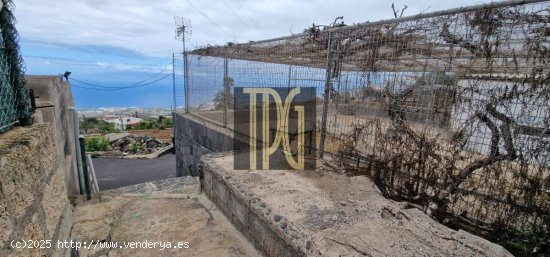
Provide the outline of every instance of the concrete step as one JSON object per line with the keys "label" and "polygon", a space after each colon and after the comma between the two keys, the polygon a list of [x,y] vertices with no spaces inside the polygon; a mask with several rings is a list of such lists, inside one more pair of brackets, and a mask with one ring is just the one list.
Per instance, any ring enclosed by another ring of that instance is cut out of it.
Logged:
{"label": "concrete step", "polygon": [[108,192],[97,199],[81,203],[74,208],[73,238],[82,244],[78,252],[80,257],[119,256],[250,256],[262,256],[254,247],[217,209],[216,205],[209,201],[206,197],[195,192],[186,194],[166,193],[129,193],[113,191]]}
{"label": "concrete step", "polygon": [[101,195],[126,194],[200,194],[200,188],[199,179],[196,177],[178,177],[176,178],[171,178],[162,180],[158,180],[124,187],[103,191]]}

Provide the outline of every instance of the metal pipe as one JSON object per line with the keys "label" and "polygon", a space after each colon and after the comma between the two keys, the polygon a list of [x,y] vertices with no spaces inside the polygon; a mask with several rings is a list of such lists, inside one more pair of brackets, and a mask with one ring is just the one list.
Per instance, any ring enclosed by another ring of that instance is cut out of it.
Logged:
{"label": "metal pipe", "polygon": [[326,127],[328,112],[328,105],[330,98],[331,89],[332,69],[332,32],[329,32],[328,36],[327,55],[326,75],[325,84],[323,106],[321,121],[320,139],[319,148],[319,158],[323,160],[324,152],[324,147],[326,135]]}
{"label": "metal pipe", "polygon": [[175,72],[175,55],[173,52],[172,59],[172,68],[173,75],[172,73],[173,83],[173,111],[175,114],[176,110],[176,89]]}
{"label": "metal pipe", "polygon": [[92,182],[92,188],[96,193],[100,193],[96,175],[91,156],[90,154],[86,154],[87,159],[89,166],[90,175]]}
{"label": "metal pipe", "polygon": [[289,65],[288,72],[288,83],[287,88],[288,86],[288,92],[286,93],[290,92],[291,83],[292,75],[292,65]]}
{"label": "metal pipe", "polygon": [[85,140],[83,136],[80,136],[79,138],[81,157],[83,170],[84,190],[85,188],[86,199],[89,200],[91,199],[90,185],[88,169],[86,160],[85,145]]}
{"label": "metal pipe", "polygon": [[189,113],[189,100],[188,95],[189,97],[189,92],[188,65],[188,57],[186,52],[185,51],[183,55],[184,59],[184,88],[185,112],[188,113]]}
{"label": "metal pipe", "polygon": [[176,90],[176,86],[175,71],[176,73],[175,66],[175,54],[173,53],[172,63],[173,81],[173,103],[172,122],[172,136],[171,138],[173,147],[172,149],[172,153],[175,154],[175,147],[176,149],[175,143],[176,125],[176,117],[177,105]]}
{"label": "metal pipe", "polygon": [[[340,30],[354,29],[366,26],[380,25],[399,22],[407,21],[424,18],[429,18],[438,16],[456,14],[473,11],[483,8],[486,9],[490,9],[502,7],[523,5],[544,2],[549,0],[509,0],[507,1],[494,2],[463,7],[454,8],[446,10],[432,12],[391,19],[379,20],[379,21],[359,23],[354,25],[347,26],[327,29],[326,32],[334,32]],[[286,40],[310,35],[307,32],[269,39],[258,41],[254,41],[249,43],[237,44],[235,45],[245,45],[260,44]]]}
{"label": "metal pipe", "polygon": [[224,57],[224,72],[223,77],[224,75],[223,82],[223,128],[227,127],[227,118],[229,101],[227,100],[230,91],[229,86],[228,67],[228,59]]}
{"label": "metal pipe", "polygon": [[4,129],[12,126],[19,123],[19,120],[17,120],[4,126],[0,127],[0,131],[2,131]]}
{"label": "metal pipe", "polygon": [[78,112],[74,107],[70,107],[68,108],[71,112],[72,110],[73,117],[74,127],[73,125],[74,135],[74,142],[75,152],[76,156],[75,157],[77,164],[77,174],[75,174],[75,177],[77,181],[75,183],[75,187],[76,187],[79,194],[83,194],[84,182],[82,179],[83,177],[82,163],[81,158],[79,158],[81,155],[81,150],[79,144],[80,131],[79,124]]}
{"label": "metal pipe", "polygon": [[338,68],[338,72],[337,76],[338,76],[337,82],[338,84],[337,91],[335,95],[335,101],[334,108],[335,106],[334,115],[334,119],[333,123],[336,127],[338,120],[338,110],[339,100],[342,98],[340,97],[341,91],[341,86],[342,68],[342,63],[341,61],[336,65],[340,66]]}

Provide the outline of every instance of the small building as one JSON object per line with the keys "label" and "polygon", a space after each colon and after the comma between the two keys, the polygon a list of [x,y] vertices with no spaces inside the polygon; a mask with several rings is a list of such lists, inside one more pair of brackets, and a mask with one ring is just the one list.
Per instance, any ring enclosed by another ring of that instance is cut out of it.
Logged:
{"label": "small building", "polygon": [[[455,103],[453,109],[451,117],[451,128],[455,131],[462,129],[467,124],[466,133],[468,139],[466,148],[471,151],[486,155],[490,153],[493,132],[487,125],[477,119],[473,119],[477,112],[486,112],[485,107],[491,101],[496,111],[505,115],[511,119],[514,125],[512,130],[513,142],[519,152],[532,153],[533,149],[544,148],[550,140],[550,136],[545,119],[549,114],[548,106],[543,97],[535,97],[527,95],[514,95],[510,93],[513,88],[517,88],[515,92],[531,92],[532,86],[525,75],[480,74],[476,75],[464,76],[458,81],[458,87],[466,93],[463,100]],[[529,163],[548,165],[550,161],[550,152],[543,149],[536,155],[530,155],[524,156]],[[489,115],[499,131],[502,122],[496,118]],[[505,146],[503,140],[499,140],[498,147],[500,151],[505,151]],[[503,99],[491,99],[499,96]],[[475,122],[467,122],[470,120],[475,120]]]}
{"label": "small building", "polygon": [[129,116],[109,116],[102,119],[103,120],[108,123],[112,123],[114,124],[116,129],[121,130],[125,130],[128,125],[138,124],[139,123],[143,121],[143,119],[133,117]]}

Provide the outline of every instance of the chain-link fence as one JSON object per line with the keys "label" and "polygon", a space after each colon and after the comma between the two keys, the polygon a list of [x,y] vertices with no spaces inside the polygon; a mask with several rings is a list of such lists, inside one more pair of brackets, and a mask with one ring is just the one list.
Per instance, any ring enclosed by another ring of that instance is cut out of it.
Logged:
{"label": "chain-link fence", "polygon": [[26,86],[24,75],[24,65],[19,52],[18,39],[18,35],[15,26],[15,19],[11,11],[14,7],[12,1],[7,0],[3,0],[0,12],[0,28],[1,32],[0,45],[0,133],[4,133],[15,125],[28,125],[32,123],[30,96]]}
{"label": "chain-link fence", "polygon": [[[204,56],[193,54],[189,54],[187,60],[189,67],[188,79],[189,87],[189,111],[218,124],[233,128],[232,119],[233,99],[233,87],[280,87],[284,88],[305,87],[316,87],[318,93],[322,92],[324,85],[324,78],[325,74],[324,70],[310,67],[289,65],[276,63],[272,63],[216,57]],[[321,100],[321,93],[319,97]]]}
{"label": "chain-link fence", "polygon": [[550,29],[550,3],[546,1],[507,1],[485,5],[349,26],[338,20],[327,26],[313,26],[300,34],[263,41],[207,47],[192,51],[188,58],[188,111],[209,120],[231,127],[231,94],[224,87],[289,87],[312,86],[318,89],[318,153],[328,153],[350,173],[365,174],[371,177],[386,196],[407,201],[448,225],[469,230],[496,240],[522,237],[531,244],[548,239],[550,232],[550,84]]}
{"label": "chain-link fence", "polygon": [[173,100],[172,107],[175,112],[184,112],[185,108],[185,87],[183,87],[184,83],[184,58],[181,52],[174,54],[173,59],[173,81],[174,85],[173,92]]}

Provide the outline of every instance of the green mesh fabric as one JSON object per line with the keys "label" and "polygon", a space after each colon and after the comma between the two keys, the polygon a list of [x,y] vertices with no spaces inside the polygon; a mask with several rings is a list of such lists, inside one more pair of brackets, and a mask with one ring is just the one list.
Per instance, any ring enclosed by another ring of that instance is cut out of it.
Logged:
{"label": "green mesh fabric", "polygon": [[15,25],[16,21],[12,12],[14,5],[11,0],[2,0],[3,5],[0,11],[0,28],[1,32],[0,43],[0,133],[4,133],[16,125],[28,125],[32,124],[32,119],[31,100],[24,76],[25,67],[19,51],[19,44],[18,46],[19,37]]}

